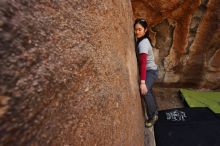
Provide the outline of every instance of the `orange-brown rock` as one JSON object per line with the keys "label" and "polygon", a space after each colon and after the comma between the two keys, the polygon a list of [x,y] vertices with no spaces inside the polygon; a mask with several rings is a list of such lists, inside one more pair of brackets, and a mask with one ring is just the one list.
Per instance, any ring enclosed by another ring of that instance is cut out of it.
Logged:
{"label": "orange-brown rock", "polygon": [[185,1],[181,0],[131,0],[135,18],[142,17],[146,19],[150,26],[151,36],[155,47],[158,52],[159,63],[160,79],[161,83],[167,85],[172,85],[182,87],[191,87],[215,89],[220,89],[220,69],[219,65],[220,59],[219,55],[220,37],[219,38],[220,30],[220,13],[219,9],[220,5],[220,0],[189,0]]}
{"label": "orange-brown rock", "polygon": [[0,145],[39,146],[108,146],[142,146],[144,142],[143,116],[141,106],[137,81],[137,71],[136,60],[134,52],[134,41],[132,29],[132,10],[130,2],[125,0],[119,1],[89,0],[84,1],[74,0],[43,0],[39,1],[31,0],[9,1],[5,0],[1,0],[0,7],[0,78]]}

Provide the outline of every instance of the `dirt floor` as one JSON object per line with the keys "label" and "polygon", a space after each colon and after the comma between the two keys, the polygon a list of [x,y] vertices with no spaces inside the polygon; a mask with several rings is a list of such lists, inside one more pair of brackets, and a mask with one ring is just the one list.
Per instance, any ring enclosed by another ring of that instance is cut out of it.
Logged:
{"label": "dirt floor", "polygon": [[174,108],[184,107],[184,103],[182,99],[180,97],[179,92],[178,94],[179,88],[170,88],[158,87],[154,87],[153,92],[154,90],[154,95],[155,95],[158,106],[158,110],[163,110],[167,109]]}

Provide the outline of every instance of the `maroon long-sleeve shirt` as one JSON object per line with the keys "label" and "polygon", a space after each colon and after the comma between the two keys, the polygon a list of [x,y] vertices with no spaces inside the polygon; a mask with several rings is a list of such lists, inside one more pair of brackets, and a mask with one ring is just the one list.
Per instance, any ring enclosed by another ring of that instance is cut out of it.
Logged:
{"label": "maroon long-sleeve shirt", "polygon": [[146,72],[147,58],[147,54],[146,53],[143,53],[139,54],[139,64],[140,76],[140,80],[146,80]]}

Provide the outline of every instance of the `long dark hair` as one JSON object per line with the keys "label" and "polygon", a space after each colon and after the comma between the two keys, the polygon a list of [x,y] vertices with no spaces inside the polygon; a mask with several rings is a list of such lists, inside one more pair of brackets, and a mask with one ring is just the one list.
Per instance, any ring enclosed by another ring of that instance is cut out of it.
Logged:
{"label": "long dark hair", "polygon": [[[148,24],[145,19],[141,18],[137,18],[134,23],[134,26],[133,26],[135,30],[135,25],[138,24],[139,24],[145,29],[147,29],[148,25]],[[149,36],[149,31],[147,31],[143,37],[142,35],[142,37],[137,39],[136,45],[138,45],[142,39],[143,40],[144,38],[148,38],[148,39],[150,42],[151,44],[151,40]]]}

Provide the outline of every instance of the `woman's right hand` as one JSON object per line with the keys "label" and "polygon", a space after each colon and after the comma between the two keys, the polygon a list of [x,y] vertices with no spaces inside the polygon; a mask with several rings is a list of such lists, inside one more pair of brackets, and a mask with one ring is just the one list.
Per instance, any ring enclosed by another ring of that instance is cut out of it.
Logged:
{"label": "woman's right hand", "polygon": [[141,95],[146,95],[148,91],[147,87],[145,83],[140,83],[140,91]]}

